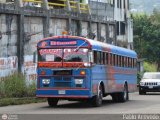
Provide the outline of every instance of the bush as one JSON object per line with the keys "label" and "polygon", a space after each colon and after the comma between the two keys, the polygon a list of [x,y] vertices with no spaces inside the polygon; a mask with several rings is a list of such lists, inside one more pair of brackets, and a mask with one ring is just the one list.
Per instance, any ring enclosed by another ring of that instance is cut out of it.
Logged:
{"label": "bush", "polygon": [[144,72],[138,72],[137,77],[137,83],[138,85],[141,79],[142,79],[143,73]]}
{"label": "bush", "polygon": [[157,68],[155,64],[147,62],[144,62],[144,72],[157,72]]}
{"label": "bush", "polygon": [[26,88],[25,79],[24,75],[23,75],[19,73],[16,73],[12,75],[5,78],[3,82],[4,82],[4,86],[3,84],[4,87],[5,97],[22,97],[26,95]]}
{"label": "bush", "polygon": [[2,81],[0,81],[0,98],[3,97],[28,97],[35,96],[35,93],[36,87],[35,83],[33,83],[29,85],[26,84],[25,76],[23,74],[19,73],[15,73],[12,75],[7,77]]}
{"label": "bush", "polygon": [[33,83],[28,85],[27,88],[27,96],[32,97],[36,95],[36,85],[34,81]]}

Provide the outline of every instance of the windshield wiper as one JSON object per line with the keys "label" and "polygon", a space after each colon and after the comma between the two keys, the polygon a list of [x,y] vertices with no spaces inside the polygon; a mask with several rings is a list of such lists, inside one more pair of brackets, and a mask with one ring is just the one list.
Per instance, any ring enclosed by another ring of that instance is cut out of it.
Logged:
{"label": "windshield wiper", "polygon": [[74,50],[74,52],[77,52],[80,48],[80,47],[86,43],[86,41],[83,43]]}

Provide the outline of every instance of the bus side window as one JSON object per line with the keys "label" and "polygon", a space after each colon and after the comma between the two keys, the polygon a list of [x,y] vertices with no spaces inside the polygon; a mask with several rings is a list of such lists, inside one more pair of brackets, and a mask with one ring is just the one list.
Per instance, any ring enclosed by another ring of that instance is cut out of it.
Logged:
{"label": "bus side window", "polygon": [[132,64],[132,57],[131,60],[131,69],[133,65]]}
{"label": "bus side window", "polygon": [[122,56],[122,67],[124,67],[124,56]]}
{"label": "bus side window", "polygon": [[118,54],[116,60],[117,66],[119,66],[119,60],[118,62],[119,56]]}
{"label": "bus side window", "polygon": [[116,65],[115,64],[114,61],[115,63],[114,58],[115,60],[115,55],[113,53],[112,55],[112,66]]}
{"label": "bus side window", "polygon": [[112,54],[112,66],[114,66],[114,54]]}
{"label": "bus side window", "polygon": [[125,67],[125,57],[123,55],[123,67]]}
{"label": "bus side window", "polygon": [[113,62],[112,59],[112,53],[110,53],[110,64],[111,66]]}
{"label": "bus side window", "polygon": [[131,69],[131,58],[129,58],[129,66]]}
{"label": "bus side window", "polygon": [[120,67],[122,67],[122,56],[120,56]]}
{"label": "bus side window", "polygon": [[133,59],[131,57],[131,69],[133,66]]}
{"label": "bus side window", "polygon": [[134,61],[134,68],[136,68],[137,62],[135,58]]}
{"label": "bus side window", "polygon": [[112,54],[112,66],[114,66],[114,56],[116,55]]}
{"label": "bus side window", "polygon": [[108,65],[108,53],[105,53],[105,64]]}
{"label": "bus side window", "polygon": [[132,68],[134,68],[134,58],[132,58]]}
{"label": "bus side window", "polygon": [[105,62],[105,53],[103,52],[101,52],[101,64],[103,64],[104,66]]}
{"label": "bus side window", "polygon": [[127,57],[124,57],[124,67],[127,67]]}
{"label": "bus side window", "polygon": [[97,63],[97,52],[96,51],[92,52],[94,53],[94,63]]}
{"label": "bus side window", "polygon": [[117,66],[117,55],[115,55],[114,59],[115,63],[114,61],[115,64],[113,65]]}
{"label": "bus side window", "polygon": [[116,59],[117,61],[117,65],[119,68],[119,55],[118,54]]}
{"label": "bus side window", "polygon": [[123,67],[126,67],[125,63],[126,64],[125,62],[126,58],[127,57],[123,56]]}
{"label": "bus side window", "polygon": [[126,57],[126,67],[129,67],[128,61],[129,57]]}
{"label": "bus side window", "polygon": [[97,53],[97,64],[101,64],[101,52],[99,50]]}
{"label": "bus side window", "polygon": [[115,55],[115,60],[114,58],[115,64],[116,67],[117,65],[117,55]]}
{"label": "bus side window", "polygon": [[131,67],[130,64],[130,60],[131,58],[128,59],[128,63],[129,69]]}

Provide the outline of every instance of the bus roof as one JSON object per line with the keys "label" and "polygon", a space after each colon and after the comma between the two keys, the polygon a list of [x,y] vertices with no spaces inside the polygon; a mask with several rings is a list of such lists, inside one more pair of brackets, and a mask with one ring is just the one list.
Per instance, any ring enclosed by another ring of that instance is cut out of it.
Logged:
{"label": "bus roof", "polygon": [[[81,40],[85,41],[89,44],[87,45],[92,47],[91,48],[92,50],[103,51],[107,51],[111,53],[120,55],[125,56],[131,57],[133,58],[137,58],[137,55],[135,51],[121,47],[120,47],[113,45],[102,42],[101,42],[94,40],[82,37],[76,36],[55,36],[53,37],[45,38],[38,43],[38,44],[43,41],[50,40],[55,40],[66,39],[68,40],[72,38],[72,40],[77,40],[75,41]],[[77,46],[81,45],[82,44],[78,44]]]}
{"label": "bus roof", "polygon": [[104,51],[102,50],[106,48],[107,50],[108,48],[108,52],[112,52],[110,53],[121,55],[130,57],[137,58],[137,55],[135,51],[121,47],[120,47],[106,43],[101,42],[89,39],[87,39],[91,45],[93,50],[100,50]]}

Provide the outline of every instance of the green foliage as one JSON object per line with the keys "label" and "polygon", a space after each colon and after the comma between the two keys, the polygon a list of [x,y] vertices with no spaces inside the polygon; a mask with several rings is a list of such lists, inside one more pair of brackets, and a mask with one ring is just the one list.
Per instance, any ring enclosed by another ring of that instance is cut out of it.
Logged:
{"label": "green foliage", "polygon": [[151,16],[148,16],[144,14],[139,14],[133,15],[134,25],[133,29],[134,35],[134,47],[137,53],[139,58],[146,58],[148,62],[156,63],[158,66],[158,70],[160,70],[160,36],[160,12],[156,10],[155,10]]}
{"label": "green foliage", "polygon": [[157,66],[155,64],[147,62],[144,62],[144,72],[138,72],[137,77],[137,84],[139,84],[140,80],[141,80],[144,73],[145,72],[157,72]]}
{"label": "green foliage", "polygon": [[143,72],[138,72],[137,77],[137,83],[138,85],[143,75]]}
{"label": "green foliage", "polygon": [[36,83],[34,81],[33,83],[28,85],[27,88],[27,96],[35,96],[36,94]]}
{"label": "green foliage", "polygon": [[150,63],[146,62],[144,62],[144,72],[157,72],[157,68],[155,64]]}
{"label": "green foliage", "polygon": [[0,81],[0,98],[5,97],[22,97],[35,96],[35,93],[36,87],[35,83],[28,85],[26,83],[25,76],[23,74],[19,73],[15,73],[12,75],[7,77],[2,81]]}
{"label": "green foliage", "polygon": [[3,81],[4,83],[4,88],[5,96],[12,97],[22,97],[27,93],[25,93],[26,91],[25,78],[22,74],[16,73],[14,75],[6,77],[7,78]]}

